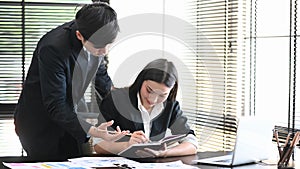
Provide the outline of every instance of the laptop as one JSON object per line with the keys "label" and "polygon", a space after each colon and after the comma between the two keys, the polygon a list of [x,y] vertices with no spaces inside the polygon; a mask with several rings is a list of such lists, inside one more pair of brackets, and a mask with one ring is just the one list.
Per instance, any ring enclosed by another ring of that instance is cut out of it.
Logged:
{"label": "laptop", "polygon": [[207,158],[192,161],[197,164],[205,164],[223,166],[234,166],[247,164],[259,162],[265,160],[269,158],[272,147],[272,141],[274,124],[271,121],[254,117],[243,117],[239,119],[237,130],[236,140],[233,152],[231,154],[222,156]]}

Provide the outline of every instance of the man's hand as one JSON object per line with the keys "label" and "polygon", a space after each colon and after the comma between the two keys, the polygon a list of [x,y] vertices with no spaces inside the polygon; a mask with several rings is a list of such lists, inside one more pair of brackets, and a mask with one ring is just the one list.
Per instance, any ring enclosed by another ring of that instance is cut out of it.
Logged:
{"label": "man's hand", "polygon": [[99,137],[107,141],[115,141],[119,139],[128,134],[129,134],[129,131],[120,131],[122,130],[118,127],[117,126],[116,131],[109,131],[108,132],[107,127],[111,126],[114,122],[112,119],[111,121],[99,124],[101,125],[97,127],[94,127],[94,126],[90,128],[89,133],[90,135],[95,137]]}

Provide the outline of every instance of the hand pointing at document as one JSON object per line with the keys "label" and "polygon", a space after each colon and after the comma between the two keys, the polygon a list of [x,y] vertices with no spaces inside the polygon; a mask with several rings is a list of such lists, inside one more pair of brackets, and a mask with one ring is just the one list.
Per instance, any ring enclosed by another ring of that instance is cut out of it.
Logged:
{"label": "hand pointing at document", "polygon": [[118,127],[117,126],[116,131],[109,131],[108,132],[107,127],[109,127],[115,122],[112,120],[104,123],[101,123],[98,127],[92,126],[88,132],[91,136],[101,138],[107,141],[115,141],[121,138],[129,133],[129,131],[120,131],[122,130]]}

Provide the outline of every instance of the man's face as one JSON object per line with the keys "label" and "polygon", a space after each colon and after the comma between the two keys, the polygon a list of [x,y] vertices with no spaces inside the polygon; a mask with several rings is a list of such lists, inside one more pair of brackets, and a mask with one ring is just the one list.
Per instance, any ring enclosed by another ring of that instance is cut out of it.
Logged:
{"label": "man's face", "polygon": [[97,56],[104,56],[108,54],[109,49],[111,45],[111,43],[103,45],[104,46],[96,46],[91,42],[85,39],[84,38],[81,33],[77,30],[76,33],[76,37],[77,35],[78,40],[80,40],[82,44],[92,55]]}
{"label": "man's face", "polygon": [[93,43],[89,41],[83,41],[83,45],[92,55],[97,56],[104,56],[108,54],[109,49],[111,45],[110,43],[105,45],[106,46],[100,47],[95,47]]}

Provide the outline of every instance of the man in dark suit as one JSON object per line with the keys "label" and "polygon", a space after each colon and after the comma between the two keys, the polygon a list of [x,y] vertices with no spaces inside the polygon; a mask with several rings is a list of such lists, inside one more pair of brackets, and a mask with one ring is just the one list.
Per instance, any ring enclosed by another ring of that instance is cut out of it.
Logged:
{"label": "man in dark suit", "polygon": [[89,136],[100,137],[107,140],[116,140],[123,136],[125,132],[119,130],[119,134],[112,135],[105,131],[113,122],[103,123],[98,129],[76,115],[77,107],[89,83],[94,79],[95,81],[96,90],[103,96],[109,92],[112,86],[112,82],[103,63],[103,56],[107,54],[110,45],[115,39],[119,31],[116,12],[106,3],[96,2],[84,5],[77,13],[75,19],[52,30],[41,38],[33,54],[32,60],[15,113],[15,126],[22,145],[28,156],[33,160],[64,160],[68,158],[76,157],[82,155],[81,145],[89,140]]}

